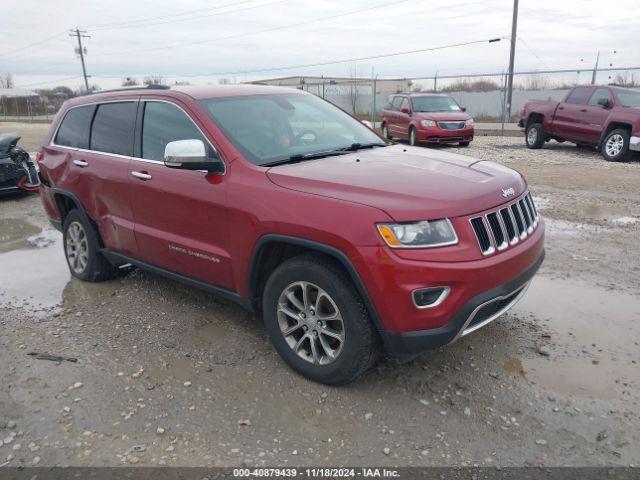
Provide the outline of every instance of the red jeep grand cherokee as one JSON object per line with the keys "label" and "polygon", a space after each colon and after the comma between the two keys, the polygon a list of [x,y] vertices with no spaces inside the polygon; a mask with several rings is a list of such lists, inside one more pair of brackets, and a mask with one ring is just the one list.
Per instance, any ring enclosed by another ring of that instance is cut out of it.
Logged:
{"label": "red jeep grand cherokee", "polygon": [[131,264],[201,287],[263,315],[267,331],[277,351],[293,369],[317,381],[332,384],[350,382],[372,365],[384,348],[391,355],[410,355],[451,342],[485,325],[507,310],[522,296],[543,258],[543,225],[522,176],[503,166],[462,156],[385,143],[376,133],[325,100],[301,91],[265,86],[221,86],[142,89],[95,94],[68,101],[56,118],[40,152],[41,198],[53,224],[63,231],[65,253],[72,275],[86,281],[102,281],[118,275],[120,265]]}
{"label": "red jeep grand cherokee", "polygon": [[449,96],[438,94],[398,94],[390,97],[389,103],[383,111],[382,128],[383,136],[388,139],[395,138],[409,141],[410,145],[414,146],[423,143],[432,144],[457,143],[462,147],[467,147],[473,139],[474,135],[473,118],[465,113],[465,109],[459,106],[455,100]]}

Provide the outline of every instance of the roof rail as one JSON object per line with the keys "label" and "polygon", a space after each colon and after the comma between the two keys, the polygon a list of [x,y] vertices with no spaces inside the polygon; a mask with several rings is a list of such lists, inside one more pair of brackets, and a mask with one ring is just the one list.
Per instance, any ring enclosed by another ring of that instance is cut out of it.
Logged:
{"label": "roof rail", "polygon": [[107,93],[127,91],[138,90],[167,90],[171,88],[169,85],[155,84],[144,86],[135,86],[125,87],[114,89],[94,91],[88,94],[90,95]]}

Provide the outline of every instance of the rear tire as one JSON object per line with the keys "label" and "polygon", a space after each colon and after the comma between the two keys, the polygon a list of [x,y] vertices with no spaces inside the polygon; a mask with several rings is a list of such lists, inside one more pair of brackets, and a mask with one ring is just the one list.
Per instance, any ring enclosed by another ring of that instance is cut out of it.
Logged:
{"label": "rear tire", "polygon": [[383,124],[382,127],[382,136],[387,140],[391,140],[391,136],[389,134],[387,124]]}
{"label": "rear tire", "polygon": [[93,226],[79,210],[73,209],[65,216],[63,227],[63,243],[66,260],[72,275],[84,281],[93,282],[99,282],[113,279],[119,275],[119,269],[113,266],[100,252],[100,247],[97,234]]}
{"label": "rear tire", "polygon": [[628,130],[624,129],[616,129],[608,133],[603,142],[601,148],[601,152],[603,156],[607,161],[620,162],[629,160],[631,153],[629,149],[630,135]]}
{"label": "rear tire", "polygon": [[348,383],[356,379],[377,362],[381,350],[379,338],[372,325],[366,308],[350,279],[334,261],[320,254],[308,253],[286,260],[269,277],[263,295],[263,313],[266,330],[275,348],[283,359],[293,370],[314,381],[326,384],[335,385]]}
{"label": "rear tire", "polygon": [[538,123],[531,123],[527,128],[525,134],[525,139],[527,147],[531,149],[540,149],[543,145],[545,141],[545,135],[544,130],[542,124]]}

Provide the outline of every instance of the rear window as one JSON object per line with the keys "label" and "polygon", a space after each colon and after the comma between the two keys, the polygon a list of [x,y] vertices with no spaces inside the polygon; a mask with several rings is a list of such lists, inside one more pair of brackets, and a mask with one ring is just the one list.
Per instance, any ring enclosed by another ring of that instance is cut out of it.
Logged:
{"label": "rear window", "polygon": [[115,103],[100,104],[96,112],[91,131],[90,148],[91,150],[128,156],[132,155],[134,137],[134,132],[136,109],[136,103],[132,102],[121,102]]}
{"label": "rear window", "polygon": [[76,148],[88,149],[89,145],[89,134],[91,122],[95,108],[94,104],[86,106],[78,107],[72,109],[67,112],[59,128],[54,141],[58,145]]}
{"label": "rear window", "polygon": [[565,102],[569,104],[585,104],[588,98],[591,91],[591,87],[576,87],[570,94],[567,98]]}

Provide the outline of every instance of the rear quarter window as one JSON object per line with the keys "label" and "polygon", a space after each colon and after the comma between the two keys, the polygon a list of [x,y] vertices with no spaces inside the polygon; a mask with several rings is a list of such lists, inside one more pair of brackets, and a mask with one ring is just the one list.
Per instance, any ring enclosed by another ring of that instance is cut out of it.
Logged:
{"label": "rear quarter window", "polygon": [[90,150],[127,156],[132,156],[133,147],[136,107],[136,102],[119,102],[117,103],[108,103],[99,105],[93,123],[91,130],[90,143]]}
{"label": "rear quarter window", "polygon": [[89,135],[91,123],[95,109],[95,105],[88,105],[72,108],[67,112],[62,121],[55,138],[54,143],[58,145],[76,148],[89,149]]}

